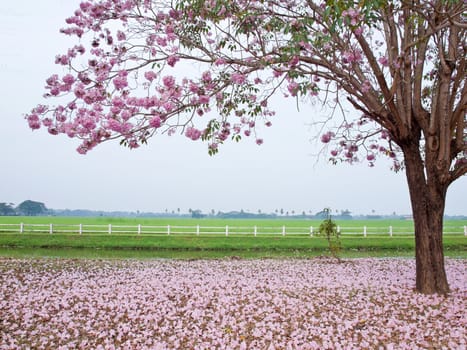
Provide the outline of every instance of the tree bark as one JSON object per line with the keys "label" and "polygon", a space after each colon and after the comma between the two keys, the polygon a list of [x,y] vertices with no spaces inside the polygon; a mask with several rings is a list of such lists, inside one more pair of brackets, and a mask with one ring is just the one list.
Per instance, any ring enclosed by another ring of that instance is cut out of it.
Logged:
{"label": "tree bark", "polygon": [[406,173],[410,196],[414,223],[415,235],[416,279],[416,290],[425,294],[445,294],[449,292],[449,287],[445,270],[442,236],[443,232],[443,221],[447,184],[442,183],[440,171],[435,164],[429,164],[428,160],[423,161],[420,154],[418,142],[403,148],[405,160]]}

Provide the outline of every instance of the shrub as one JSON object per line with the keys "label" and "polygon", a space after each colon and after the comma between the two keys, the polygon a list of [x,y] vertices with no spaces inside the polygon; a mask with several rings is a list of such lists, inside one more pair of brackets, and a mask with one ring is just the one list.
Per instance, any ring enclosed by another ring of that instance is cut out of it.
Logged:
{"label": "shrub", "polygon": [[337,224],[332,220],[329,208],[325,208],[323,212],[325,212],[327,217],[322,222],[319,227],[319,235],[325,237],[328,242],[328,245],[331,256],[340,260],[339,255],[341,248],[340,233],[338,229]]}

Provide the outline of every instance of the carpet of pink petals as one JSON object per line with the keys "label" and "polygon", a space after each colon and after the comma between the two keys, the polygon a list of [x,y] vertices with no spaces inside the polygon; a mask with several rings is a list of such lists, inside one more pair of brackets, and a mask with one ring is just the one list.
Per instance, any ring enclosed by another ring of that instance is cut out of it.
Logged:
{"label": "carpet of pink petals", "polygon": [[410,259],[351,259],[341,263],[321,258],[317,259],[213,260],[112,260],[0,259],[0,349],[287,349],[466,349],[467,260],[447,259],[446,267],[452,291],[447,297],[414,293],[414,261]]}

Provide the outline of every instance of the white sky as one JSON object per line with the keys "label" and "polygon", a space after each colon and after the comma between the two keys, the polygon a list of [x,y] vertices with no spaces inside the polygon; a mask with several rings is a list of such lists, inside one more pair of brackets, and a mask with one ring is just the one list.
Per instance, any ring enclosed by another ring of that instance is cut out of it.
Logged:
{"label": "white sky", "polygon": [[[78,0],[18,0],[0,2],[0,97],[0,117],[2,121],[0,129],[0,202],[11,202],[16,205],[27,199],[44,202],[49,209],[74,209],[150,211],[201,209],[206,213],[212,209],[224,211],[237,210],[272,212],[277,209],[292,212],[317,212],[325,207],[350,210],[353,214],[389,213],[410,214],[410,206],[404,173],[394,174],[383,159],[379,159],[375,168],[369,168],[366,164],[332,166],[322,157],[318,162],[315,155],[321,146],[309,140],[314,136],[308,125],[313,114],[322,113],[318,107],[301,106],[298,113],[294,100],[278,100],[277,114],[272,127],[261,131],[265,142],[262,146],[257,146],[252,139],[243,140],[240,144],[228,144],[221,147],[220,154],[210,158],[205,143],[191,141],[182,136],[160,136],[152,139],[148,146],[131,151],[114,143],[102,144],[83,157],[75,151],[79,141],[62,136],[49,136],[45,129],[32,132],[22,116],[43,101],[45,79],[54,73],[63,73],[54,63],[54,57],[74,44],[74,40],[59,33],[59,29],[65,25],[64,21],[79,4]],[[452,215],[467,215],[467,176],[452,185],[448,193],[446,213]]]}

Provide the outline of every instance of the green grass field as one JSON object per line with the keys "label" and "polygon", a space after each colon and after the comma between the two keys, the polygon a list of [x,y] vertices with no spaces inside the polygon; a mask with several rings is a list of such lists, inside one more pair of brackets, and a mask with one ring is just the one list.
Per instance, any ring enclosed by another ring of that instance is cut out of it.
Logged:
{"label": "green grass field", "polygon": [[[200,219],[182,218],[130,218],[108,217],[65,217],[43,216],[38,217],[30,216],[0,216],[0,224],[22,223],[28,223],[47,224],[51,223],[56,224],[76,224],[80,223],[87,224],[96,224],[135,225],[139,224],[146,225],[196,225],[198,224],[206,226],[224,225],[243,226],[247,225],[252,226],[280,226],[284,225],[289,226],[318,226],[321,220],[307,220],[291,219],[286,217],[273,219],[220,219],[204,218]],[[398,227],[412,227],[414,223],[410,220],[385,220],[335,220],[339,225],[346,226],[358,226],[387,227],[391,226]],[[453,220],[444,222],[446,226],[462,226],[467,225],[467,220]]]}
{"label": "green grass field", "polygon": [[[1,234],[0,239],[0,256],[13,256],[20,254],[33,256],[37,255],[74,257],[87,256],[103,257],[107,256],[134,257],[187,258],[213,258],[225,256],[256,257],[306,257],[327,254],[327,242],[323,238],[304,236],[263,236],[259,237],[239,235],[235,236],[197,236],[175,235],[168,236],[142,235],[138,236],[122,235],[101,235],[25,234]],[[342,237],[342,256],[413,256],[414,240],[410,237],[395,236],[391,237],[382,236],[372,237],[349,237]],[[467,239],[462,236],[446,235],[444,239],[444,243],[446,256],[467,258]]]}
{"label": "green grass field", "polygon": [[[157,257],[196,258],[202,257],[213,258],[225,256],[258,257],[304,257],[326,254],[328,245],[324,238],[302,234],[289,233],[284,236],[280,233],[283,225],[287,227],[288,232],[293,232],[293,228],[308,228],[312,225],[317,231],[320,221],[298,220],[251,220],[171,219],[112,218],[28,217],[0,217],[0,230],[3,224],[43,224],[45,228],[51,223],[57,228],[80,224],[93,225],[134,226],[132,233],[84,233],[80,235],[75,232],[49,234],[45,232],[22,233],[0,232],[0,256],[35,255],[76,257],[85,256]],[[413,230],[411,221],[399,220],[374,220],[360,221],[352,220],[339,222],[343,232],[341,239],[343,256],[413,256],[414,239],[412,234],[398,234],[398,232],[409,232]],[[444,244],[446,255],[467,258],[467,238],[462,234],[465,221],[446,222],[445,232],[455,228],[460,233],[454,234],[444,233]],[[223,231],[225,226],[229,226],[229,235],[221,234],[176,234],[176,226],[205,226],[214,226]],[[136,233],[137,224],[163,227],[169,225],[173,228],[172,234],[148,234],[143,231],[140,235]],[[235,234],[235,227],[251,228],[255,226],[259,229],[269,227],[275,234],[265,233],[255,236],[251,234]],[[392,226],[395,233],[391,238],[388,234],[388,226]],[[365,225],[368,229],[368,236],[363,238],[362,229]]]}
{"label": "green grass field", "polygon": [[[179,218],[125,218],[103,217],[17,217],[0,216],[0,230],[2,224],[40,224],[45,225],[52,224],[55,226],[77,225],[80,223],[84,225],[94,225],[135,226],[139,225],[148,226],[189,226],[194,227],[198,225],[205,227],[208,226],[223,227],[227,226],[232,227],[272,227],[281,230],[283,225],[289,228],[300,227],[307,228],[312,227],[317,230],[322,220],[299,220],[283,218],[271,219],[217,219],[205,218],[201,219]],[[363,227],[366,226],[369,232],[388,233],[389,227],[392,226],[395,233],[400,232],[413,232],[413,222],[409,220],[337,220],[336,223],[342,227],[343,233],[363,232]],[[467,220],[453,220],[445,222],[445,231],[463,232],[463,227],[467,225]]]}

